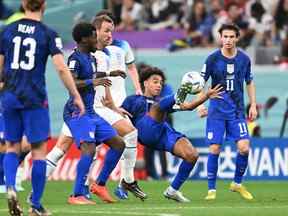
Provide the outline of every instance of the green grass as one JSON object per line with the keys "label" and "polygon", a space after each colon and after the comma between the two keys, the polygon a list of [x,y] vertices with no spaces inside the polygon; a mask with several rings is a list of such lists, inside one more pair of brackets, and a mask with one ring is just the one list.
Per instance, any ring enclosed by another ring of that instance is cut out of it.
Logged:
{"label": "green grass", "polygon": [[[206,194],[206,182],[202,181],[191,182],[187,182],[184,186],[182,190],[186,196],[193,201],[187,204],[176,203],[173,201],[164,199],[162,193],[168,185],[168,182],[158,181],[151,181],[147,182],[139,182],[150,198],[143,202],[129,195],[129,200],[119,202],[115,204],[108,204],[102,203],[99,199],[95,198],[97,205],[93,206],[71,206],[65,203],[72,189],[72,182],[48,182],[43,201],[46,207],[50,209],[56,216],[81,215],[99,215],[103,216],[114,215],[119,215],[124,216],[128,215],[145,216],[186,216],[191,215],[204,216],[238,216],[267,216],[288,215],[288,182],[281,181],[275,182],[271,182],[249,181],[246,185],[256,198],[252,201],[243,200],[239,195],[228,190],[229,182],[218,181],[217,201],[208,202],[203,199]],[[26,191],[19,194],[22,204],[27,214],[28,206],[25,202],[26,197],[30,189],[27,182],[25,185]],[[6,215],[7,210],[5,196],[0,193],[0,215]],[[107,186],[112,190],[116,185],[115,181]]]}

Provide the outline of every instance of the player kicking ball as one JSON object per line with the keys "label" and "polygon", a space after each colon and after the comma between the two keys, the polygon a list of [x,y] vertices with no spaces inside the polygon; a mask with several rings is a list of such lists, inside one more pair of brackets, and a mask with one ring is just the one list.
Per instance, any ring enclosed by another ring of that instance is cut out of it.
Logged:
{"label": "player kicking ball", "polygon": [[[182,185],[187,179],[198,159],[198,153],[189,140],[185,135],[177,131],[166,122],[166,116],[168,112],[187,110],[192,110],[210,98],[221,98],[220,94],[221,88],[219,85],[215,86],[212,90],[211,88],[204,94],[201,97],[190,102],[183,102],[187,94],[193,92],[193,87],[192,82],[185,81],[181,86],[176,96],[174,95],[167,96],[159,101],[155,100],[160,93],[165,80],[165,75],[160,69],[153,67],[146,67],[140,74],[140,83],[143,89],[144,95],[133,95],[126,98],[122,104],[121,108],[117,108],[114,104],[108,88],[106,88],[106,96],[102,103],[105,104],[109,107],[119,112],[124,111],[131,113],[130,117],[133,124],[138,129],[138,139],[141,144],[154,149],[162,151],[167,151],[178,157],[183,159],[182,163],[180,164],[178,172],[171,184],[163,193],[166,198],[174,200],[178,202],[190,202],[190,200],[183,196],[179,190]],[[196,84],[196,88],[198,88],[199,84]],[[178,106],[176,103],[176,99],[179,104]]]}

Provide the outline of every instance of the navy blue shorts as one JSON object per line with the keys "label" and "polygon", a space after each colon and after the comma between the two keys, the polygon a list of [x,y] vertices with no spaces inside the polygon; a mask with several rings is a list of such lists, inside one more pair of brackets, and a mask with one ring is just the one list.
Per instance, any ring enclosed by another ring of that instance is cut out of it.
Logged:
{"label": "navy blue shorts", "polygon": [[245,119],[241,119],[227,120],[217,119],[207,118],[206,127],[206,143],[210,145],[213,144],[222,144],[224,140],[225,137],[227,140],[236,142],[242,139],[250,139],[247,124]]}
{"label": "navy blue shorts", "polygon": [[179,132],[178,132],[173,128],[166,122],[160,122],[162,123],[157,122],[149,116],[145,115],[143,118],[136,123],[136,127],[138,131],[138,138],[141,143],[142,144],[153,149],[163,151],[167,151],[173,154],[173,150],[176,143],[180,138],[185,137],[185,135]]}
{"label": "navy blue shorts", "polygon": [[65,121],[70,130],[73,137],[78,148],[80,148],[81,143],[86,142],[90,143],[94,143],[98,145],[118,135],[115,129],[108,123],[102,118],[96,114],[93,115],[89,114],[85,114],[79,117],[74,117],[70,119]]}

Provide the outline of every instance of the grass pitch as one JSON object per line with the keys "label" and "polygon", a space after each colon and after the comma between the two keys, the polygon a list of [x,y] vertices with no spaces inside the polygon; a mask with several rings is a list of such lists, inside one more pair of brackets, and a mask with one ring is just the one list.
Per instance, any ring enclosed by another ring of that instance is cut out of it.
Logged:
{"label": "grass pitch", "polygon": [[[105,204],[95,197],[92,198],[98,203],[94,206],[71,206],[66,203],[68,197],[72,190],[73,184],[70,182],[48,182],[43,201],[45,207],[52,211],[54,216],[79,216],[77,215],[86,216],[94,215],[109,216],[127,216],[131,215],[136,216],[189,216],[193,215],[202,216],[262,216],[288,216],[288,182],[282,181],[274,182],[250,181],[245,184],[255,197],[254,201],[247,201],[242,199],[239,194],[228,191],[230,182],[222,181],[218,181],[217,198],[215,201],[205,201],[204,198],[207,192],[207,183],[204,181],[190,181],[186,183],[182,189],[184,195],[191,199],[191,203],[180,204],[164,198],[162,193],[170,183],[163,181],[150,181],[148,182],[140,182],[141,186],[149,196],[147,200],[143,202],[129,194],[129,199],[124,201],[120,201],[114,204]],[[28,182],[24,184],[27,191],[19,193],[19,196],[26,215],[29,207],[25,202],[27,195],[30,190],[30,185]],[[0,194],[0,216],[8,215],[5,194]],[[112,193],[117,183],[111,182],[108,187]]]}

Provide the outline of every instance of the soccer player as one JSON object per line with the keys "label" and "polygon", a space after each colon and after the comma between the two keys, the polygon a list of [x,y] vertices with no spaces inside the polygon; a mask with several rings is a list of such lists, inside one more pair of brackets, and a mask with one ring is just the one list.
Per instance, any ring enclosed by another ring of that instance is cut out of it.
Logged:
{"label": "soccer player", "polygon": [[[189,176],[189,175],[198,159],[198,154],[196,149],[186,137],[185,135],[177,131],[166,122],[166,116],[168,112],[172,112],[175,104],[175,95],[170,95],[162,99],[158,103],[155,99],[159,96],[166,77],[163,72],[157,68],[153,67],[147,67],[141,72],[140,81],[144,90],[144,95],[136,95],[128,96],[124,101],[120,109],[114,104],[111,95],[107,93],[104,102],[109,107],[120,112],[123,109],[129,112],[131,120],[138,131],[138,139],[140,143],[150,148],[161,151],[167,151],[180,158],[183,160],[175,177],[171,184],[164,192],[164,197],[180,202],[190,202],[190,200],[183,196],[179,189]],[[191,102],[186,102],[178,104],[179,110],[192,110],[209,98],[215,98],[220,97],[219,95],[221,88],[218,84],[212,90],[211,88],[199,98]]]}
{"label": "soccer player", "polygon": [[244,199],[251,200],[253,197],[242,184],[242,179],[248,164],[248,157],[250,145],[249,136],[244,112],[243,83],[245,80],[248,95],[251,106],[249,110],[249,117],[252,121],[257,115],[255,93],[255,88],[251,71],[251,63],[249,57],[241,50],[236,47],[240,32],[237,26],[233,24],[224,24],[219,30],[221,38],[222,47],[208,56],[205,63],[201,74],[207,82],[210,76],[212,81],[212,86],[219,84],[223,87],[224,92],[221,99],[216,98],[210,100],[208,112],[205,106],[199,106],[198,111],[200,116],[204,116],[208,115],[206,126],[206,141],[209,145],[209,151],[207,167],[208,185],[208,194],[205,199],[210,200],[216,199],[216,181],[218,166],[218,161],[221,145],[223,141],[224,134],[226,134],[226,139],[232,140],[236,143],[238,150],[236,161],[236,167],[234,179],[230,186],[230,190],[239,193]]}
{"label": "soccer player", "polygon": [[17,216],[24,214],[19,204],[15,188],[15,178],[16,172],[19,162],[20,142],[24,133],[32,147],[32,154],[33,164],[31,176],[32,187],[33,193],[31,199],[31,207],[29,211],[29,216],[40,215],[51,215],[41,204],[41,199],[44,189],[46,180],[45,176],[46,168],[46,141],[49,135],[49,116],[47,96],[45,82],[45,68],[48,56],[51,55],[54,64],[62,80],[72,96],[74,96],[74,102],[75,106],[79,107],[79,116],[85,112],[85,108],[68,68],[64,62],[64,58],[61,51],[62,45],[61,41],[56,32],[40,22],[45,9],[45,0],[23,0],[22,2],[25,12],[24,18],[7,26],[1,34],[0,43],[0,73],[1,81],[4,86],[1,93],[1,101],[3,110],[4,128],[4,132],[7,149],[4,159],[4,173],[6,178],[7,196],[9,211],[10,215]]}
{"label": "soccer player", "polygon": [[[113,20],[106,16],[106,12],[102,11],[96,16],[94,23],[97,29],[97,46],[99,50],[94,53],[98,62],[97,67],[97,77],[101,77],[108,76],[112,83],[111,89],[113,98],[119,107],[126,96],[124,77],[126,77],[126,64],[128,64],[128,70],[136,89],[136,94],[142,94],[137,71],[134,61],[134,57],[129,44],[125,41],[114,40],[112,44],[112,32],[114,28]],[[140,188],[134,178],[134,169],[136,161],[137,149],[137,131],[130,122],[121,115],[103,106],[101,100],[105,93],[104,89],[100,87],[97,87],[94,105],[94,108],[97,113],[116,129],[119,135],[124,139],[126,146],[121,163],[121,186],[116,189],[115,194],[120,198],[128,198],[127,190],[128,190],[141,199],[145,199],[147,196]],[[48,167],[47,170],[47,177],[51,174],[56,167],[58,161],[60,160],[70,147],[73,141],[71,138],[71,133],[64,123],[61,134],[55,146],[47,156]]]}
{"label": "soccer player", "polygon": [[73,53],[69,57],[68,64],[77,86],[85,105],[86,113],[79,118],[75,113],[78,110],[75,110],[72,97],[70,97],[65,106],[64,111],[64,120],[71,132],[72,136],[81,152],[81,157],[77,167],[77,173],[73,195],[68,199],[68,203],[73,204],[94,204],[94,202],[87,199],[83,193],[83,188],[87,174],[92,163],[95,152],[96,146],[102,143],[106,143],[110,148],[106,155],[103,167],[95,183],[91,184],[90,191],[97,195],[104,201],[109,203],[116,202],[109,194],[105,186],[107,179],[117,164],[122,154],[125,147],[125,143],[112,126],[95,113],[93,106],[95,93],[94,87],[100,85],[107,87],[111,85],[111,81],[107,78],[95,79],[97,71],[96,70],[96,60],[90,53],[95,52],[97,43],[96,30],[90,23],[78,23],[73,30],[73,38],[77,44],[77,46]]}

